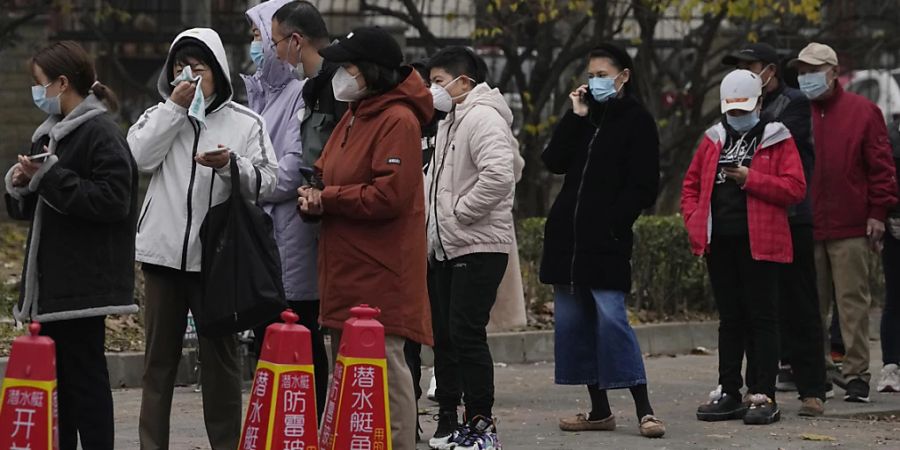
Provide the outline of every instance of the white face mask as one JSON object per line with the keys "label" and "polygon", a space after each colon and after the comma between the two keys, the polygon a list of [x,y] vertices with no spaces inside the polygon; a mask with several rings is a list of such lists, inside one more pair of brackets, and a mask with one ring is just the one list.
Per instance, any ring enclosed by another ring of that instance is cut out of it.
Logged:
{"label": "white face mask", "polygon": [[339,67],[332,79],[332,86],[334,93],[334,98],[339,101],[346,102],[355,102],[363,98],[366,92],[366,88],[359,88],[356,79],[360,74],[354,76],[350,75],[344,67]]}
{"label": "white face mask", "polygon": [[447,90],[443,87],[435,83],[431,85],[430,90],[433,97],[434,108],[438,111],[445,112],[449,112],[453,106],[453,100]]}

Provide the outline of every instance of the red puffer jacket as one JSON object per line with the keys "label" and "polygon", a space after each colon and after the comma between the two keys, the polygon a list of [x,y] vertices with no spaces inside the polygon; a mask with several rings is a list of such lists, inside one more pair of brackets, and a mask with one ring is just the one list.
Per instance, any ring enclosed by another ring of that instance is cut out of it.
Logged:
{"label": "red puffer jacket", "polygon": [[[749,239],[752,257],[756,260],[783,263],[792,263],[793,253],[787,208],[803,200],[807,188],[799,153],[788,129],[782,123],[771,123],[766,125],[761,143],[756,151],[743,189],[747,192],[747,208]],[[708,130],[685,176],[682,191],[681,210],[686,226],[693,253],[697,255],[705,255],[708,251],[712,233],[711,199],[720,155],[726,136],[725,127],[720,123]]]}

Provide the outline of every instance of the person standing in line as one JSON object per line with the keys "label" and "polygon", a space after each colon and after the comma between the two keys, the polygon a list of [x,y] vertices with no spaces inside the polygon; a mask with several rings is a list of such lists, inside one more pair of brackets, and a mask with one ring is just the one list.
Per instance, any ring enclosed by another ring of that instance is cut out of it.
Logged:
{"label": "person standing in line", "polygon": [[[792,241],[788,220],[788,208],[802,201],[807,190],[799,153],[787,127],[781,123],[762,121],[762,80],[754,72],[739,69],[728,74],[719,85],[723,120],[707,131],[685,176],[682,191],[681,209],[693,253],[705,257],[719,316],[719,389],[709,402],[698,407],[697,418],[702,421],[718,421],[740,419],[751,425],[769,424],[780,420],[781,414],[775,399],[775,385],[778,368],[778,324],[777,319],[778,275],[781,264],[791,263],[793,259]],[[753,354],[747,359],[752,362],[752,383],[748,388],[748,406],[739,394],[743,383],[741,372],[745,351]]]}
{"label": "person standing in line", "polygon": [[[231,183],[238,183],[246,198],[266,198],[275,191],[278,164],[263,119],[253,111],[232,101],[231,77],[224,47],[218,34],[209,28],[193,28],[180,33],[172,43],[157,85],[163,102],[149,108],[129,130],[128,140],[139,170],[152,175],[137,227],[136,256],[145,276],[145,351],[139,431],[141,450],[168,449],[172,399],[189,308],[198,312],[203,293],[199,231],[210,206],[223,202],[230,195]],[[199,349],[203,364],[201,372],[204,420],[211,448],[215,450],[237,449],[241,428],[241,370],[236,336],[208,337],[200,334]],[[240,179],[232,180],[230,172],[231,156],[239,167]]]}
{"label": "person standing in line", "polygon": [[[515,233],[512,212],[516,181],[524,164],[511,128],[513,115],[501,93],[486,84],[487,69],[483,60],[466,47],[447,47],[431,57],[428,64],[432,91],[436,105],[450,100],[452,107],[446,118],[439,123],[436,144],[426,181],[429,254],[428,280],[435,344],[436,399],[440,406],[437,430],[428,443],[432,449],[487,450],[500,448],[493,415],[494,395],[493,362],[487,342],[486,329],[501,280],[505,272]],[[462,424],[458,420],[458,406],[465,399],[465,414]]]}
{"label": "person standing in line", "polygon": [[[284,288],[289,307],[299,314],[301,324],[310,330],[315,374],[316,402],[317,415],[321,418],[325,406],[329,370],[323,332],[318,322],[319,308],[316,261],[317,255],[318,225],[302,221],[296,210],[297,189],[305,183],[300,169],[312,169],[302,158],[300,122],[296,116],[305,109],[302,94],[304,81],[297,79],[290,66],[277,58],[272,45],[272,17],[278,9],[289,2],[285,0],[269,0],[249,9],[246,13],[255,37],[250,46],[250,55],[256,66],[254,75],[242,75],[247,92],[249,106],[265,120],[278,162],[277,184],[272,194],[262,200],[262,206],[273,219],[276,240],[279,247]],[[265,327],[257,327],[255,341],[257,349],[261,348]]]}
{"label": "person standing in line", "polygon": [[[778,317],[780,336],[780,366],[776,384],[777,390],[798,391],[802,404],[799,415],[814,417],[824,415],[826,390],[824,361],[818,355],[819,343],[823,334],[819,311],[814,254],[812,211],[809,196],[810,183],[807,183],[806,199],[789,209],[789,218],[793,248],[793,263],[779,265],[778,287]],[[773,47],[764,43],[752,43],[722,59],[723,64],[750,71],[759,76],[763,85],[762,122],[781,122],[788,128],[800,153],[806,180],[811,180],[815,159],[810,127],[811,123],[809,100],[797,89],[787,86],[782,78],[778,55]],[[747,352],[746,386],[755,385],[753,354],[752,350]]]}
{"label": "person standing in line", "polygon": [[638,99],[633,61],[625,50],[613,44],[602,44],[588,54],[587,83],[570,93],[572,107],[559,122],[542,156],[543,162],[551,173],[565,175],[562,189],[554,202],[546,222],[544,249],[540,273],[541,282],[554,285],[556,384],[586,385],[591,402],[591,412],[559,420],[559,428],[565,431],[613,431],[616,427],[616,419],[610,408],[607,390],[628,388],[633,398],[641,436],[661,438],[666,430],[662,421],[656,417],[650,402],[641,350],[635,334],[628,321],[625,297],[631,286],[632,226],[643,210],[652,206],[656,201],[659,179],[659,146],[656,122]]}
{"label": "person standing in line", "polygon": [[333,355],[338,353],[343,326],[352,308],[364,303],[380,309],[379,321],[384,325],[392,444],[394,450],[415,450],[416,407],[411,373],[403,355],[406,338],[429,346],[433,344],[426,287],[426,266],[425,207],[422,168],[421,127],[430,122],[434,112],[432,98],[421,77],[411,67],[403,66],[403,53],[395,40],[381,27],[363,27],[356,29],[319,53],[327,60],[340,65],[331,81],[335,98],[350,104],[315,165],[320,185],[300,187],[298,207],[305,220],[321,220],[319,256],[319,287],[321,295],[321,322],[331,332]]}
{"label": "person standing in line", "polygon": [[320,156],[337,123],[342,117],[347,109],[348,103],[335,98],[332,86],[332,80],[340,65],[322,57],[319,51],[329,46],[329,33],[324,20],[318,10],[308,1],[301,0],[290,2],[280,7],[275,13],[272,19],[271,44],[278,59],[292,67],[295,78],[306,81],[303,87],[304,107],[298,115],[301,125],[302,156],[306,166],[312,167]]}
{"label": "person standing in line", "polygon": [[[880,327],[880,336],[883,366],[877,388],[878,392],[900,392],[900,345],[900,289],[900,207],[896,206],[890,212],[887,221],[887,229],[882,257],[885,280],[885,296]],[[900,120],[896,120],[889,125],[889,134],[895,167],[898,171],[897,176],[900,177]]]}
{"label": "person standing in line", "polygon": [[[871,301],[869,282],[871,251],[881,252],[888,210],[897,203],[897,180],[887,130],[882,113],[876,105],[862,96],[844,91],[838,80],[839,69],[837,54],[828,45],[809,43],[790,64],[797,69],[800,88],[812,102],[813,137],[815,144],[816,162],[811,186],[814,220],[815,255],[821,319],[824,330],[830,325],[832,303],[836,301],[840,319],[840,327],[846,351],[841,370],[842,377],[832,380],[845,390],[845,402],[868,402],[870,389],[869,312]],[[825,333],[822,351],[826,367],[832,368],[830,337]]]}
{"label": "person standing in line", "polygon": [[41,322],[41,335],[52,337],[56,347],[58,427],[59,449],[76,450],[79,440],[84,450],[106,450],[114,448],[114,418],[113,401],[104,349],[107,315],[137,313],[138,307],[134,302],[134,232],[137,220],[137,168],[124,136],[110,113],[116,113],[118,104],[115,94],[97,79],[93,60],[79,44],[69,40],[49,45],[35,53],[29,64],[34,83],[31,89],[34,104],[49,116],[33,133],[30,156],[21,156],[5,177],[7,211],[12,219],[31,221],[19,298],[12,311],[16,320]]}

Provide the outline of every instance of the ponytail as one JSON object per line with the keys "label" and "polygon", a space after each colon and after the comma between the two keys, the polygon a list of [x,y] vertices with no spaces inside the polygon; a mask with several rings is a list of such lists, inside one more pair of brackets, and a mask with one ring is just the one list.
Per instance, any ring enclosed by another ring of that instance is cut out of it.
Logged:
{"label": "ponytail", "polygon": [[93,58],[77,43],[73,41],[63,41],[51,44],[38,51],[31,59],[31,65],[38,65],[51,80],[65,75],[73,87],[82,97],[86,97],[92,93],[100,100],[105,103],[109,111],[113,113],[118,110],[119,104],[117,97],[111,89],[97,81]]}
{"label": "ponytail", "polygon": [[98,99],[102,101],[106,105],[109,112],[112,113],[116,113],[119,108],[119,104],[117,96],[112,89],[96,80],[89,91]]}

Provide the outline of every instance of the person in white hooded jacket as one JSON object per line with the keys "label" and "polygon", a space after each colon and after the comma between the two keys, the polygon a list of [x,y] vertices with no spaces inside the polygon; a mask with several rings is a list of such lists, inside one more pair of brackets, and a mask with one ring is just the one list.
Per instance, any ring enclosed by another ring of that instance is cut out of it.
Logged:
{"label": "person in white hooded jacket", "polygon": [[[136,261],[141,262],[145,280],[144,307],[146,342],[142,400],[139,429],[141,449],[168,449],[171,402],[189,308],[198,304],[202,293],[201,274],[201,244],[198,234],[209,207],[228,199],[231,182],[238,182],[247,198],[265,198],[273,192],[276,184],[277,161],[262,118],[251,110],[232,101],[231,77],[223,45],[217,33],[211,29],[195,28],[179,34],[174,40],[158,81],[158,90],[164,101],[148,109],[130,129],[127,138],[139,170],[152,175],[138,221],[136,244]],[[212,449],[233,449],[238,447],[241,423],[241,379],[236,336],[213,338],[199,336],[199,348],[203,363],[201,378],[205,424]],[[234,154],[241,180],[230,180],[230,154]]]}
{"label": "person in white hooded jacket", "polygon": [[[485,82],[487,69],[482,59],[465,47],[448,47],[435,54],[428,64],[436,109],[450,112],[439,124],[435,150],[426,181],[428,210],[427,223],[429,250],[428,280],[434,336],[436,399],[440,405],[438,427],[429,444],[434,448],[446,448],[487,450],[499,447],[492,415],[494,399],[493,364],[486,338],[486,328],[514,241],[513,205],[515,186],[524,164],[511,129],[513,115],[499,90],[490,88]],[[465,400],[465,420],[460,425],[457,409],[463,396]]]}

